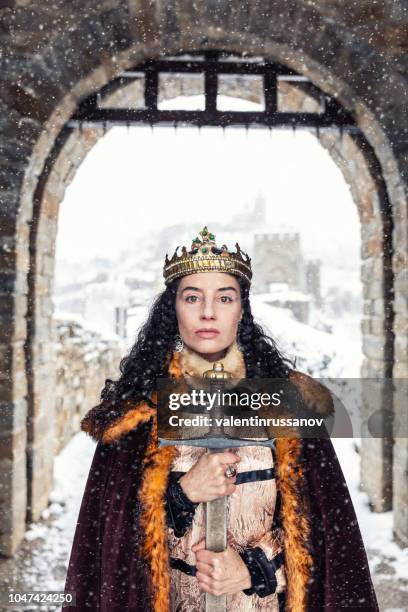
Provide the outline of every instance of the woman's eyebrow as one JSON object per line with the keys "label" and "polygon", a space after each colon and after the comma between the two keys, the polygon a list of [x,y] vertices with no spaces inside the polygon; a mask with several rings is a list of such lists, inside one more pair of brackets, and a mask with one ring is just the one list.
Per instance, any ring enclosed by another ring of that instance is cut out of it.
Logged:
{"label": "woman's eyebrow", "polygon": [[[197,287],[191,286],[187,286],[182,289],[181,293],[188,290],[199,291],[203,291],[203,290]],[[217,289],[217,291],[224,291],[231,290],[237,292],[236,288],[231,286],[232,287],[225,287]]]}
{"label": "woman's eyebrow", "polygon": [[181,292],[182,294],[185,291],[189,290],[198,291],[203,291],[199,288],[191,286],[186,286],[188,287],[184,287]]}

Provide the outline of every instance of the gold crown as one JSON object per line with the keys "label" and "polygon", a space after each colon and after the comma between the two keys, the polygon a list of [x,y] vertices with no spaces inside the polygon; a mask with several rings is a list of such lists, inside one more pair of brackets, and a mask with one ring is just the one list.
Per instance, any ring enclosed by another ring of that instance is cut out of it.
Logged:
{"label": "gold crown", "polygon": [[177,252],[180,247],[178,245],[170,261],[166,253],[163,275],[166,285],[175,279],[189,274],[201,272],[224,272],[241,277],[250,286],[252,276],[251,263],[251,259],[246,253],[242,251],[238,243],[235,244],[236,252],[230,252],[225,244],[220,247],[218,247],[215,241],[215,235],[208,230],[206,225],[199,234],[201,238],[197,237],[193,239],[190,252],[184,245],[180,256]]}

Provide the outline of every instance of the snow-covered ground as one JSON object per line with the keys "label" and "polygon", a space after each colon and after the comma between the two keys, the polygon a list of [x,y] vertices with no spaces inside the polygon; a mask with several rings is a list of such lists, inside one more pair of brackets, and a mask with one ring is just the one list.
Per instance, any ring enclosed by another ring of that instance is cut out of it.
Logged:
{"label": "snow-covered ground", "polygon": [[[40,546],[33,548],[32,557],[25,571],[27,582],[38,589],[63,590],[68,560],[68,554],[71,548],[81,500],[96,445],[94,441],[82,431],[75,435],[64,449],[56,458],[54,466],[54,487],[50,497],[50,505],[42,513],[43,522],[33,523],[25,534],[25,539],[30,542],[40,540]],[[64,571],[55,571],[59,565]]]}

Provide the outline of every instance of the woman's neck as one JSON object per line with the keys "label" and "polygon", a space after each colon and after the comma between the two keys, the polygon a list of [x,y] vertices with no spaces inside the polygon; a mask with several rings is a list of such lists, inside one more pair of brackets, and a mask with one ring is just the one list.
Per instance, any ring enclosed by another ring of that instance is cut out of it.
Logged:
{"label": "woman's neck", "polygon": [[224,358],[227,352],[228,348],[226,348],[221,351],[214,353],[202,353],[195,351],[201,358],[206,360],[207,361],[212,363],[220,360]]}

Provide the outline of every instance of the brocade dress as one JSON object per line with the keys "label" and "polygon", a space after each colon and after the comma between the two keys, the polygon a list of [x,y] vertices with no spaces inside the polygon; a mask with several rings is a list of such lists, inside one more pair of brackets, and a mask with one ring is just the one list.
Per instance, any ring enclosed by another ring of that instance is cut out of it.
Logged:
{"label": "brocade dress", "polygon": [[[280,495],[276,485],[273,448],[253,445],[237,448],[233,451],[242,458],[236,465],[237,471],[236,490],[228,499],[227,511],[228,525],[227,532],[228,542],[240,555],[251,575],[251,588],[227,596],[227,612],[265,611],[276,612],[284,609],[286,583],[281,526],[279,520]],[[195,556],[190,547],[205,537],[205,525],[204,504],[190,502],[177,480],[195,464],[206,449],[194,446],[180,445],[172,465],[167,492],[166,504],[171,574],[171,612],[197,612],[205,610],[205,593],[200,591],[195,574]],[[185,347],[182,357],[183,372],[188,376],[201,376],[205,370],[211,369],[212,364]],[[222,360],[225,370],[230,371],[237,378],[243,378],[245,374],[243,356],[234,342]]]}

